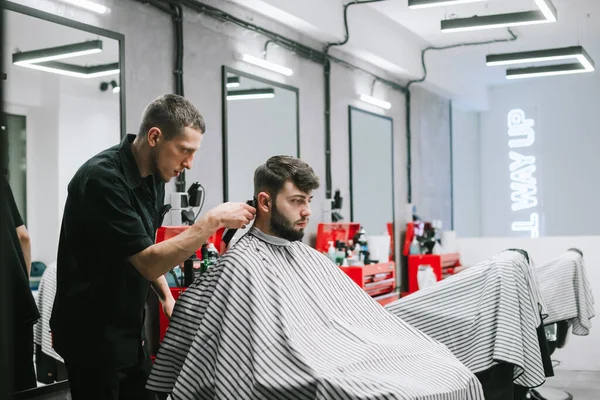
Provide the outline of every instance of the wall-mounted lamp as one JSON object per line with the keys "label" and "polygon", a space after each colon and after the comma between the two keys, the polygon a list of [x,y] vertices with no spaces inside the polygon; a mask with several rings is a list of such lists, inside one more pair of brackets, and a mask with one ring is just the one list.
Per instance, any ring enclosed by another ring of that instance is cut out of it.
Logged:
{"label": "wall-mounted lamp", "polygon": [[119,93],[120,91],[120,87],[118,83],[114,80],[113,80],[109,82],[101,82],[100,86],[100,90],[103,91],[104,91],[108,90],[109,86],[112,87],[112,92],[115,93]]}
{"label": "wall-mounted lamp", "polygon": [[570,46],[572,47],[541,50],[512,53],[496,54],[486,56],[486,64],[489,66],[511,65],[572,59],[577,62],[573,63],[549,65],[534,67],[508,69],[506,73],[507,79],[516,79],[534,77],[571,74],[591,72],[595,71],[595,64],[593,60],[582,46]]}
{"label": "wall-mounted lamp", "polygon": [[360,95],[360,100],[362,101],[381,108],[388,110],[391,108],[391,103],[371,96],[363,94]]}
{"label": "wall-mounted lamp", "polygon": [[106,14],[110,13],[110,9],[103,5],[87,0],[59,0],[59,1],[86,9],[87,10],[95,12],[99,14]]}
{"label": "wall-mounted lamp", "polygon": [[240,77],[238,76],[230,76],[232,77],[227,77],[227,81],[226,86],[228,88],[235,88],[240,86]]}
{"label": "wall-mounted lamp", "polygon": [[263,89],[258,89],[236,90],[231,90],[227,92],[227,100],[236,100],[259,99],[266,99],[275,97],[275,90],[272,88],[267,88]]}
{"label": "wall-mounted lamp", "polygon": [[454,5],[486,1],[488,0],[408,0],[408,7],[411,9],[416,9],[437,7]]}
{"label": "wall-mounted lamp", "polygon": [[557,11],[551,0],[534,0],[540,10],[501,14],[451,19],[441,21],[441,28],[442,32],[453,32],[512,27],[517,26],[557,22]]}
{"label": "wall-mounted lamp", "polygon": [[252,56],[248,54],[242,53],[236,53],[236,59],[258,66],[262,68],[270,70],[281,74],[287,76],[293,75],[293,70],[284,66],[279,65],[258,57]]}

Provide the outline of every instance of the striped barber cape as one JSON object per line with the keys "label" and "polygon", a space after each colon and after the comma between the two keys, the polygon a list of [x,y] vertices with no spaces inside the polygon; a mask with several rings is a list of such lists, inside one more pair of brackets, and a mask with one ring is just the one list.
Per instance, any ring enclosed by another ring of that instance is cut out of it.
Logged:
{"label": "striped barber cape", "polygon": [[210,269],[195,281],[178,300],[147,384],[147,389],[161,393],[170,393],[172,399],[409,399],[448,400],[483,399],[482,389],[476,377],[446,347],[390,314],[355,284],[325,256],[300,242],[292,242],[266,235],[257,229],[252,228]]}
{"label": "striped barber cape", "polygon": [[591,320],[595,315],[593,294],[587,276],[582,255],[571,250],[554,260],[538,267],[536,270],[542,294],[546,302],[548,317],[544,322],[548,324],[561,321],[568,321],[572,328],[573,334],[583,336],[588,335],[592,324]]}
{"label": "striped barber cape", "polygon": [[544,306],[532,266],[522,254],[514,251],[505,251],[496,256],[386,306],[387,310],[428,335],[446,345],[456,357],[475,373],[484,372],[501,361],[514,365],[514,382],[524,387],[536,387],[545,382],[545,375],[537,329],[541,324],[541,315],[544,311]]}
{"label": "striped barber cape", "polygon": [[41,346],[42,352],[58,361],[63,362],[62,357],[56,353],[52,346],[52,340],[49,322],[51,317],[57,285],[57,263],[53,262],[47,266],[40,281],[36,302],[41,317],[34,326],[34,343]]}

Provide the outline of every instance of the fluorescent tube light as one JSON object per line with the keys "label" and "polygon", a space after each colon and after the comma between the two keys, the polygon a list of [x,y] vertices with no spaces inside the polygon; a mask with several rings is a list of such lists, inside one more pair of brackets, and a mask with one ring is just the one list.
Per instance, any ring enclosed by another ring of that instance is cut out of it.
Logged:
{"label": "fluorescent tube light", "polygon": [[65,3],[70,4],[76,6],[101,14],[107,14],[111,11],[109,8],[103,5],[87,0],[59,0]]}
{"label": "fluorescent tube light", "polygon": [[417,9],[437,7],[454,5],[486,1],[488,0],[408,0],[408,7],[411,9]]}
{"label": "fluorescent tube light", "polygon": [[227,91],[227,100],[236,100],[259,99],[266,99],[275,97],[275,92],[273,88],[268,88],[264,89],[257,89],[237,90]]}
{"label": "fluorescent tube light", "polygon": [[248,54],[243,53],[237,55],[237,58],[242,61],[247,62],[254,65],[288,76],[293,75],[293,71],[289,68],[270,62],[261,58],[255,57]]}
{"label": "fluorescent tube light", "polygon": [[453,32],[479,30],[501,28],[546,23],[552,23],[557,21],[557,11],[551,0],[534,0],[540,10],[482,16],[478,16],[445,20],[441,21],[441,28],[442,32]]}
{"label": "fluorescent tube light", "polygon": [[536,4],[545,17],[548,21],[549,22],[557,22],[557,11],[555,7],[552,3],[551,0],[534,0]]}
{"label": "fluorescent tube light", "polygon": [[568,64],[545,66],[524,68],[512,69],[508,69],[506,72],[506,78],[511,80],[518,79],[540,77],[562,75],[584,73],[593,71],[588,70],[580,64],[576,63]]}
{"label": "fluorescent tube light", "polygon": [[120,73],[119,63],[116,63],[93,66],[83,66],[75,65],[53,61],[48,61],[48,62],[32,64],[27,63],[23,64],[19,64],[20,66],[32,69],[68,76],[87,79],[118,74]]}
{"label": "fluorescent tube light", "polygon": [[90,54],[98,53],[102,51],[102,40],[94,40],[85,42],[49,48],[22,52],[13,53],[13,62],[15,65],[19,65],[52,61],[80,56]]}
{"label": "fluorescent tube light", "polygon": [[578,63],[561,64],[526,68],[511,69],[507,70],[507,79],[515,79],[531,77],[535,77],[592,72],[595,70],[595,64],[593,60],[582,46],[570,46],[572,47],[541,50],[514,53],[496,54],[486,56],[486,63],[488,66],[509,65],[551,61],[572,59]]}
{"label": "fluorescent tube light", "polygon": [[227,81],[226,86],[228,88],[235,88],[240,86],[240,77],[238,76],[233,76],[231,77],[227,77]]}
{"label": "fluorescent tube light", "polygon": [[368,103],[387,110],[391,108],[391,103],[388,102],[380,99],[374,98],[374,97],[363,94],[361,95],[360,96],[360,100],[364,102]]}
{"label": "fluorescent tube light", "polygon": [[593,61],[589,55],[582,46],[570,46],[572,47],[550,49],[500,54],[491,54],[486,57],[486,65],[491,66],[519,64],[568,59],[575,59],[577,60],[588,69],[593,69]]}

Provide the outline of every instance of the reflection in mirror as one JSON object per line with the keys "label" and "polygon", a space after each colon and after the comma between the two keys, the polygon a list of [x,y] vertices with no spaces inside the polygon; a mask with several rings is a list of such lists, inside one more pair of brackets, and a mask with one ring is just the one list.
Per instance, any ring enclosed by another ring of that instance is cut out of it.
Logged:
{"label": "reflection in mirror", "polygon": [[[253,198],[253,179],[255,169],[270,157],[276,155],[299,156],[298,89],[262,79],[257,77],[223,67],[223,74],[226,97],[223,107],[224,117],[223,142],[224,166],[224,201],[244,202]],[[245,233],[241,229],[234,238],[235,241]]]}
{"label": "reflection in mirror", "polygon": [[[75,22],[22,6],[7,6],[4,15],[5,33],[2,37],[4,49],[3,71],[4,87],[4,111],[9,115],[0,133],[6,135],[8,162],[2,169],[15,195],[18,210],[22,215],[31,240],[31,287],[42,315],[35,328],[37,380],[46,385],[67,378],[59,355],[51,348],[48,323],[55,287],[56,259],[62,215],[67,195],[67,185],[79,167],[89,158],[103,150],[119,143],[121,137],[120,52],[121,35],[110,33],[114,38],[99,35],[100,30],[89,26],[90,32],[70,27]],[[43,293],[38,290],[41,284],[45,288]]]}
{"label": "reflection in mirror", "polygon": [[388,235],[388,223],[393,225],[394,215],[393,153],[393,119],[365,111],[349,106],[350,171],[351,217],[352,221],[360,223],[369,236],[383,236]]}

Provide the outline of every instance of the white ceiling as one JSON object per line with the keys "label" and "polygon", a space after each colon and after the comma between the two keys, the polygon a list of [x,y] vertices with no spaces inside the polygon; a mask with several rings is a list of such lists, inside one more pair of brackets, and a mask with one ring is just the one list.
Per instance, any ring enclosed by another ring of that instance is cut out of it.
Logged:
{"label": "white ceiling", "polygon": [[[600,64],[600,0],[552,0],[557,9],[558,21],[554,23],[515,27],[511,29],[518,37],[517,41],[478,46],[471,46],[431,53],[427,56],[427,64],[450,62],[453,64],[445,67],[459,73],[465,74],[471,77],[471,81],[476,85],[490,87],[511,84],[518,84],[519,81],[510,81],[505,78],[506,67],[486,67],[485,56],[491,53],[514,52],[582,45],[599,66]],[[441,32],[440,21],[444,19],[459,18],[526,11],[538,9],[533,0],[494,0],[444,7],[420,9],[408,9],[408,0],[390,0],[370,5],[382,14],[408,29],[433,46],[445,46],[453,44],[486,41],[511,37],[505,29],[496,29],[447,33]]]}
{"label": "white ceiling", "polygon": [[[370,4],[384,15],[405,27],[433,45],[438,46],[464,42],[481,41],[507,37],[504,29],[496,29],[465,32],[443,33],[440,29],[440,21],[445,19],[460,18],[536,10],[538,9],[534,0],[491,0],[474,3],[442,7],[419,9],[408,9],[408,0],[390,0]],[[553,23],[516,27],[512,29],[521,37],[517,49],[521,47],[542,48],[575,45],[580,41],[583,46],[600,47],[600,0],[552,0],[558,12],[558,23]]]}

